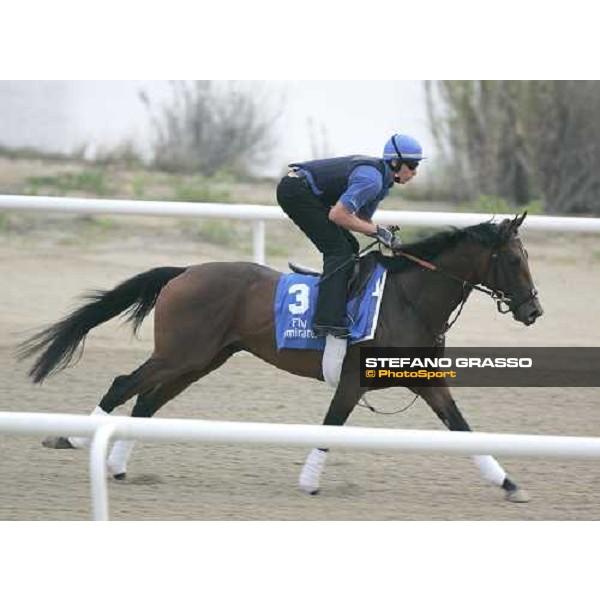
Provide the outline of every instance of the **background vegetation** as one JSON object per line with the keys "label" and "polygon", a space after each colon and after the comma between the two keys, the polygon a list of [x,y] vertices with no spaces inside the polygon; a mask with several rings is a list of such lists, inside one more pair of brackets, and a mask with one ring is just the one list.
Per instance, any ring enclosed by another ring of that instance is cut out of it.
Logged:
{"label": "background vegetation", "polygon": [[[594,81],[434,81],[425,83],[429,123],[437,148],[419,185],[401,189],[403,199],[430,203],[453,203],[454,209],[486,212],[509,212],[527,207],[531,213],[600,215],[600,82]],[[275,203],[275,181],[252,175],[276,147],[275,128],[281,109],[272,101],[268,103],[255,85],[206,81],[173,82],[170,102],[158,102],[142,91],[140,99],[146,107],[153,134],[149,155],[140,153],[137,140],[126,140],[114,147],[97,149],[91,158],[85,145],[68,154],[42,152],[34,148],[11,148],[0,145],[0,191],[4,193],[127,198],[209,202]],[[329,156],[332,150],[326,125],[311,121],[307,123],[313,158]]]}
{"label": "background vegetation", "polygon": [[149,111],[154,133],[151,164],[154,168],[170,172],[199,173],[205,176],[211,176],[220,171],[231,171],[238,174],[245,174],[258,164],[267,159],[275,143],[272,130],[278,114],[269,114],[262,98],[255,91],[239,86],[242,84],[207,81],[197,81],[191,82],[172,82],[172,103],[156,106],[147,93],[141,93],[140,98]]}
{"label": "background vegetation", "polygon": [[534,202],[538,209],[543,206],[548,213],[600,213],[600,82],[596,81],[439,81],[426,83],[429,121],[441,155],[442,188],[455,203],[482,198],[499,199],[518,207]]}

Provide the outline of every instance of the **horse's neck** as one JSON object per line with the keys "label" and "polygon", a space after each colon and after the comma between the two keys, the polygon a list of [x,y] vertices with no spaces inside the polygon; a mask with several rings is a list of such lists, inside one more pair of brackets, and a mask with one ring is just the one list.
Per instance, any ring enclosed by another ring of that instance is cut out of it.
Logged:
{"label": "horse's neck", "polygon": [[[414,309],[430,331],[437,333],[441,332],[453,312],[463,300],[464,294],[462,282],[439,273],[418,268],[407,272],[393,275],[392,279],[396,294],[404,298]],[[464,280],[471,281],[474,276],[472,260],[456,247],[439,255],[434,262],[442,270]]]}

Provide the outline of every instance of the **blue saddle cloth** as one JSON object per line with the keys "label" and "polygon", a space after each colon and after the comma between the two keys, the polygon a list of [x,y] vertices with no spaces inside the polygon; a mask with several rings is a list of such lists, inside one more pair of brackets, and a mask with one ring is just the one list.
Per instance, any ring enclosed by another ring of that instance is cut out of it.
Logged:
{"label": "blue saddle cloth", "polygon": [[[292,273],[284,275],[279,280],[276,292],[274,305],[277,349],[286,349],[324,350],[325,339],[316,337],[312,331],[313,317],[318,294],[318,277]],[[348,301],[347,308],[347,325],[350,330],[349,344],[353,344],[374,338],[387,272],[383,266],[378,264],[373,271],[363,291]]]}

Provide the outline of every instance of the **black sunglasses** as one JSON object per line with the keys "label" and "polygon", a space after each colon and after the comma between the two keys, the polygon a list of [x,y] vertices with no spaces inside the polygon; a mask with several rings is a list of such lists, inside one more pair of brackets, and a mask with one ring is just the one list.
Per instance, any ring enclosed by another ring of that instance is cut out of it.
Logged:
{"label": "black sunglasses", "polygon": [[396,143],[395,137],[394,135],[391,139],[395,150],[399,157],[401,161],[396,170],[400,170],[401,164],[405,164],[412,172],[416,171],[419,165],[419,160],[412,160],[403,158],[401,152],[400,152]]}

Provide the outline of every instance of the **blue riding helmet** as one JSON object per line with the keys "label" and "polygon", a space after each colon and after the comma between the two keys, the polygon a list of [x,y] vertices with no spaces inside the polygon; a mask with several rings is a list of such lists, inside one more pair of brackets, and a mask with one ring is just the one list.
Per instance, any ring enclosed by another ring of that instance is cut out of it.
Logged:
{"label": "blue riding helmet", "polygon": [[387,141],[384,148],[383,157],[386,160],[392,160],[397,159],[409,161],[419,161],[424,158],[421,144],[413,137],[403,134],[395,134]]}

